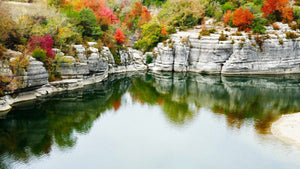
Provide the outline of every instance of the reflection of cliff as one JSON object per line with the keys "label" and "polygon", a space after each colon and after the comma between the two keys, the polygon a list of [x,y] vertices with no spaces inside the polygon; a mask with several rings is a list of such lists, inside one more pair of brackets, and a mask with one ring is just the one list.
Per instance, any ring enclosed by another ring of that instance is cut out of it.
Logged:
{"label": "reflection of cliff", "polygon": [[217,114],[221,114],[225,116],[229,127],[239,128],[247,121],[253,122],[256,128],[259,133],[265,133],[269,123],[280,114],[300,111],[300,93],[298,92],[300,88],[300,77],[287,78],[267,77],[261,78],[207,76],[209,75],[166,73],[148,73],[140,75],[112,75],[104,82],[97,84],[69,93],[65,93],[35,102],[35,106],[20,106],[15,110],[9,113],[4,119],[0,119],[0,166],[5,166],[5,158],[11,158],[18,161],[27,161],[33,156],[40,156],[50,152],[54,143],[61,148],[70,148],[76,144],[76,138],[73,133],[87,133],[93,125],[94,121],[101,116],[101,114],[107,110],[113,110],[117,111],[122,105],[121,97],[128,91],[133,102],[139,102],[143,104],[154,105],[159,105],[167,119],[173,124],[179,126],[186,125],[197,116],[198,110],[202,107],[208,108]]}
{"label": "reflection of cliff", "polygon": [[74,146],[77,138],[74,136],[74,132],[81,133],[87,133],[92,126],[94,121],[106,110],[113,108],[113,104],[116,100],[120,100],[121,96],[127,91],[131,84],[130,78],[125,76],[119,76],[115,77],[110,77],[107,81],[70,93],[65,93],[51,98],[44,101],[41,100],[36,102],[35,105],[30,107],[21,106],[16,110],[9,113],[5,119],[0,119],[0,166],[5,166],[2,161],[5,156],[12,158],[15,160],[26,161],[32,156],[39,156],[50,153],[53,143],[57,144],[61,148],[68,148]]}
{"label": "reflection of cliff", "polygon": [[[135,95],[138,95],[141,102],[148,102],[152,104],[161,104],[163,110],[168,118],[172,121],[178,124],[182,124],[192,119],[196,112],[201,107],[205,107],[210,109],[214,112],[220,114],[225,114],[229,126],[239,128],[243,124],[245,120],[249,120],[253,121],[258,132],[263,133],[267,132],[270,122],[280,114],[300,111],[300,102],[299,104],[300,95],[299,91],[300,87],[300,77],[295,75],[291,78],[283,77],[241,77],[228,77],[212,76],[192,74],[187,74],[167,73],[151,73],[152,80],[149,76],[146,82],[141,79],[133,81],[133,88],[131,89]],[[191,108],[196,107],[196,110]]]}

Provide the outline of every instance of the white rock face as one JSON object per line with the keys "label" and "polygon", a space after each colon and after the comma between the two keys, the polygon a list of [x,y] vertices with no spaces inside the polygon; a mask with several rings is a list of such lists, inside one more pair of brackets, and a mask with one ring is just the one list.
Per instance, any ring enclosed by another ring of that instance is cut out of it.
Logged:
{"label": "white rock face", "polygon": [[[261,46],[256,41],[253,35],[250,40],[247,34],[244,33],[240,36],[233,36],[231,32],[223,32],[229,36],[226,41],[219,41],[220,33],[215,33],[208,36],[203,36],[198,40],[199,30],[193,30],[185,32],[179,32],[171,36],[172,43],[159,43],[155,51],[157,57],[154,62],[154,65],[149,68],[155,71],[170,71],[183,72],[188,71],[193,72],[212,73],[235,74],[273,74],[296,73],[300,73],[300,38],[296,39],[286,39],[285,32],[282,32],[283,29],[290,31],[284,24],[278,24],[282,29],[279,30],[269,35],[265,35],[265,39]],[[283,44],[278,43],[282,40]]]}
{"label": "white rock face", "polygon": [[29,59],[30,64],[23,77],[23,81],[24,87],[35,87],[44,85],[48,83],[48,77],[49,77],[48,73],[45,68],[42,62],[36,60],[35,58],[31,57]]}

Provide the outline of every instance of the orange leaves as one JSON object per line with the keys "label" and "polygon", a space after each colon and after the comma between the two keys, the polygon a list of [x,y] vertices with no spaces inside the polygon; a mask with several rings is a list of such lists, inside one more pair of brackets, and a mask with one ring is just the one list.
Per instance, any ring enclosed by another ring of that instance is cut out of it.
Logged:
{"label": "orange leaves", "polygon": [[289,4],[289,1],[287,0],[265,0],[262,9],[263,14],[264,12],[264,17],[267,17],[271,14],[275,14],[275,15],[277,19],[279,18],[283,20],[285,23],[285,21],[289,21],[293,20],[293,11]]}
{"label": "orange leaves", "polygon": [[293,11],[291,7],[284,7],[283,9],[282,7],[282,12],[283,22],[290,21],[294,20],[293,19]]}
{"label": "orange leaves", "polygon": [[115,40],[120,44],[122,44],[123,43],[125,39],[125,35],[123,31],[120,29],[118,29],[115,34]]}
{"label": "orange leaves", "polygon": [[223,22],[225,25],[228,24],[232,16],[232,14],[231,10],[227,10],[223,18]]}
{"label": "orange leaves", "polygon": [[252,21],[255,17],[249,10],[249,9],[237,8],[233,13],[233,25],[238,26],[239,28],[239,30],[243,30],[248,31],[250,30],[249,27],[252,23]]}
{"label": "orange leaves", "polygon": [[137,27],[147,23],[151,20],[151,16],[150,11],[148,11],[147,7],[143,6],[142,3],[138,2],[135,2],[134,7],[128,14],[127,13],[124,22],[125,24],[126,22],[128,29],[135,29]]}
{"label": "orange leaves", "polygon": [[151,19],[150,10],[149,12],[145,6],[143,6],[142,9],[141,18],[139,24],[142,25],[149,22]]}
{"label": "orange leaves", "polygon": [[164,35],[168,35],[170,33],[167,32],[167,28],[163,27],[161,30],[161,34]]}

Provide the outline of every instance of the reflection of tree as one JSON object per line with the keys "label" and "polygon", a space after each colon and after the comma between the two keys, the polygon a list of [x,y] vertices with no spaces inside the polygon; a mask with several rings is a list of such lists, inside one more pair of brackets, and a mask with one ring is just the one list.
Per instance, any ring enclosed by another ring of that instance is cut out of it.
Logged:
{"label": "reflection of tree", "polygon": [[170,121],[176,123],[174,124],[178,124],[182,125],[185,124],[189,121],[192,120],[195,114],[191,110],[190,111],[187,103],[180,103],[168,100],[166,100],[162,106],[163,106],[163,110],[165,114],[170,120]]}
{"label": "reflection of tree", "polygon": [[[81,133],[87,133],[92,126],[94,121],[106,110],[112,108],[113,103],[121,99],[121,96],[127,91],[130,84],[130,78],[112,78],[103,83],[86,88],[75,92],[62,94],[54,97],[43,103],[37,102],[35,108],[21,111],[16,110],[8,114],[6,119],[0,119],[0,166],[5,166],[2,157],[7,155],[15,160],[27,162],[31,156],[40,156],[44,154],[48,154],[51,150],[52,145],[55,143],[61,148],[69,148],[75,146],[77,138],[74,136],[74,132]],[[82,95],[78,95],[81,91]]]}
{"label": "reflection of tree", "polygon": [[[132,80],[133,85],[130,89],[130,91],[133,101],[137,101],[143,104],[146,103],[150,105],[161,105],[163,111],[170,121],[178,125],[182,125],[189,121],[193,119],[194,113],[189,109],[187,101],[185,99],[186,95],[181,96],[182,91],[177,87],[176,90],[172,90],[175,88],[172,83],[172,78],[169,77],[169,74],[165,73],[164,76],[159,76],[162,78],[158,80],[155,76],[151,77],[151,75],[147,73],[146,77],[147,81],[142,78],[138,77]],[[181,98],[180,101],[173,101],[174,95],[179,96],[180,94]],[[167,93],[163,92],[164,93],[159,93],[155,87],[158,87],[160,92],[163,89],[171,92]],[[159,85],[162,83],[163,87]]]}

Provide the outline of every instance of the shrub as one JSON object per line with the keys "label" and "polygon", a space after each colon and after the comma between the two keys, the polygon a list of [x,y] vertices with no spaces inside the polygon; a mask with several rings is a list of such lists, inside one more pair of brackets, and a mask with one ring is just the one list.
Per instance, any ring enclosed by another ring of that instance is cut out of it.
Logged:
{"label": "shrub", "polygon": [[296,33],[288,31],[287,33],[286,31],[286,39],[294,39],[298,38],[298,35]]}
{"label": "shrub", "polygon": [[250,25],[252,24],[252,20],[256,17],[249,11],[249,9],[237,8],[233,13],[233,21],[232,21],[235,26],[239,27],[239,30],[243,30],[248,31],[250,30]]}
{"label": "shrub", "polygon": [[115,34],[114,37],[115,35],[115,40],[119,43],[117,44],[122,44],[124,42],[125,36],[124,32],[120,29],[118,29]]}
{"label": "shrub", "polygon": [[228,22],[232,22],[232,14],[231,10],[227,10],[223,17],[223,22],[225,26],[228,24],[230,23]]}
{"label": "shrub", "polygon": [[200,23],[201,23],[201,21],[204,16],[205,12],[203,3],[201,3],[201,0],[167,0],[165,4],[163,5],[161,10],[158,15],[158,18],[162,21],[168,25],[171,25],[180,27],[181,29],[190,28]]}
{"label": "shrub", "polygon": [[283,39],[280,39],[279,42],[280,45],[283,45],[284,42]]}
{"label": "shrub", "polygon": [[300,19],[300,7],[298,6],[294,6],[293,9],[293,14],[294,20],[296,20]]}
{"label": "shrub", "polygon": [[37,60],[42,61],[46,58],[46,51],[38,47],[34,49],[32,53],[32,57],[36,58]]}
{"label": "shrub", "polygon": [[200,32],[200,36],[210,36],[210,32],[209,31],[204,29],[205,30],[201,30]]}
{"label": "shrub", "polygon": [[156,6],[160,6],[167,0],[153,0],[155,1],[151,0],[143,0],[143,4],[148,6],[152,5]]}
{"label": "shrub", "polygon": [[242,42],[241,43],[240,41],[239,46],[241,49],[244,45],[244,43]]}
{"label": "shrub", "polygon": [[97,20],[95,15],[94,14],[92,9],[86,8],[84,8],[79,12],[80,24],[78,25],[82,26],[83,30],[82,35],[85,36],[91,37],[95,39],[101,38],[99,37],[103,35],[103,33],[101,29],[97,24]]}
{"label": "shrub", "polygon": [[83,0],[79,1],[73,1],[74,4],[72,5],[76,6],[77,10],[78,11],[82,10],[80,9],[88,8],[92,9],[97,19],[101,24],[105,25],[109,25],[114,24],[119,22],[119,20],[112,10],[107,7],[105,1],[103,0]]}
{"label": "shrub", "polygon": [[12,70],[15,75],[21,75],[25,69],[27,69],[30,63],[29,64],[29,59],[25,54],[21,54],[21,55],[13,59],[12,62],[9,63],[10,66]]}
{"label": "shrub", "polygon": [[293,9],[290,7],[289,0],[265,0],[263,4],[262,11],[264,13],[264,17],[272,16],[273,15],[275,20],[280,21],[292,21],[293,19]]}
{"label": "shrub", "polygon": [[162,28],[166,27],[164,26],[154,22],[149,22],[151,23],[145,24],[142,27],[142,38],[138,40],[138,41],[135,45],[136,48],[144,51],[144,52],[152,50],[158,43],[168,39],[169,35],[166,35],[162,34]]}
{"label": "shrub", "polygon": [[238,31],[237,32],[230,34],[233,36],[242,36],[242,33]]}
{"label": "shrub", "polygon": [[256,43],[259,45],[259,48],[262,52],[262,48],[265,38],[264,36],[256,35],[255,38]]}
{"label": "shrub", "polygon": [[296,23],[290,23],[289,26],[290,26],[292,30],[297,30],[298,26]]}
{"label": "shrub", "polygon": [[148,64],[152,63],[153,59],[153,57],[149,54],[147,54],[146,57],[146,63]]}
{"label": "shrub", "polygon": [[227,39],[227,35],[226,35],[222,32],[219,38],[219,41],[226,41]]}
{"label": "shrub", "polygon": [[251,27],[253,29],[253,33],[255,33],[264,34],[266,30],[266,28],[264,26],[266,22],[266,19],[265,19],[260,16],[256,16],[253,20]]}
{"label": "shrub", "polygon": [[237,4],[230,2],[226,2],[226,3],[222,5],[221,10],[224,12],[230,10],[230,11],[234,10],[237,6]]}
{"label": "shrub", "polygon": [[200,31],[200,35],[203,36],[210,36],[211,33],[215,33],[216,31],[216,29],[212,28],[214,29],[203,29]]}
{"label": "shrub", "polygon": [[17,45],[20,44],[21,40],[18,30],[18,28],[16,25],[16,24],[9,15],[10,13],[7,8],[3,5],[2,6],[2,2],[0,2],[0,43],[2,43],[6,46],[4,47],[11,49],[16,50]]}
{"label": "shrub", "polygon": [[35,51],[33,50],[38,47],[41,49],[45,50],[46,52],[47,57],[53,59],[55,58],[55,52],[52,48],[53,46],[53,42],[54,42],[51,35],[47,35],[43,36],[32,36],[29,40],[28,42],[29,52]]}
{"label": "shrub", "polygon": [[[149,22],[151,19],[150,11],[146,8],[148,7],[141,5],[143,4],[139,2],[135,2],[133,7],[130,11],[126,12],[125,16],[121,19],[123,19],[123,24],[125,24],[129,30],[133,31],[139,29],[140,26]],[[120,7],[121,9],[125,7]]]}
{"label": "shrub", "polygon": [[272,26],[274,30],[280,30],[280,28],[277,23],[273,23]]}

